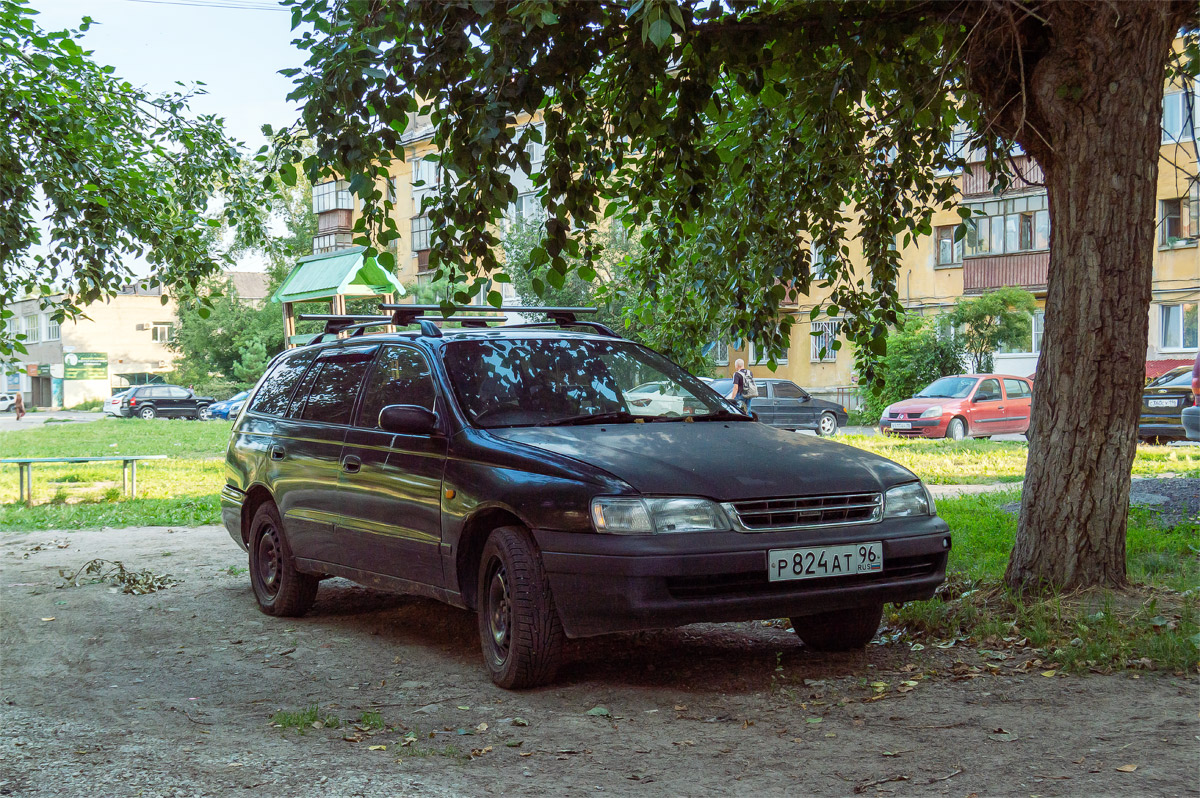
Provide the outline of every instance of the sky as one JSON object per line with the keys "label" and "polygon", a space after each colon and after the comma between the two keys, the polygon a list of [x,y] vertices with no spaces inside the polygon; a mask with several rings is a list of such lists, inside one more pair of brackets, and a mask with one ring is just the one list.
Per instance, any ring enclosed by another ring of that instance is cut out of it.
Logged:
{"label": "sky", "polygon": [[31,6],[41,12],[36,19],[43,29],[58,30],[77,26],[85,14],[96,22],[84,36],[84,46],[94,51],[93,60],[116,67],[116,74],[136,85],[158,92],[176,89],[175,82],[206,82],[208,95],[194,99],[193,112],[217,114],[225,119],[228,133],[255,149],[265,141],[259,130],[264,122],[283,127],[298,118],[298,107],[286,100],[292,81],[278,74],[279,69],[302,66],[305,55],[291,45],[290,12],[269,0],[31,0]]}

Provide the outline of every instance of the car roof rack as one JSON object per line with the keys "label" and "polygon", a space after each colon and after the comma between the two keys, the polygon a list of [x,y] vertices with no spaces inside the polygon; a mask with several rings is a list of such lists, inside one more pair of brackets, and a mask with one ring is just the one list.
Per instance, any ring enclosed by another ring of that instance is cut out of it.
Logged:
{"label": "car roof rack", "polygon": [[393,324],[392,316],[382,315],[349,315],[327,314],[298,314],[297,321],[321,321],[325,322],[324,330],[309,343],[321,343],[327,340],[333,340],[343,333],[350,333],[349,337],[359,337],[370,327],[384,326]]}
{"label": "car roof rack", "polygon": [[[507,329],[552,328],[584,327],[607,337],[620,338],[618,334],[605,325],[590,321],[580,321],[577,317],[582,314],[594,314],[598,309],[593,307],[487,306],[468,306],[456,305],[449,308],[456,311],[535,314],[549,316],[550,322],[511,324],[502,325]],[[499,316],[488,316],[446,317],[444,306],[385,303],[380,305],[381,310],[392,312],[391,323],[397,326],[406,326],[419,322],[423,336],[432,337],[442,337],[442,331],[435,324],[446,321],[459,322],[469,328],[486,328],[489,322],[502,323],[506,320]]]}

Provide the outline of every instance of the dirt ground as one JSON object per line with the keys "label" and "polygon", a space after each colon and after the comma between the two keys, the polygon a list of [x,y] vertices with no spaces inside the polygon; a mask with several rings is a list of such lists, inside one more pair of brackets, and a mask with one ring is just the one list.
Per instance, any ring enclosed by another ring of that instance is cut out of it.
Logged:
{"label": "dirt ground", "polygon": [[[1044,676],[1041,668],[984,662],[974,649],[910,651],[907,645],[871,645],[863,655],[811,654],[784,628],[759,624],[711,625],[574,642],[556,686],[527,692],[505,692],[485,676],[472,615],[426,600],[383,594],[339,580],[323,582],[314,612],[302,619],[271,619],[255,609],[242,553],[218,526],[186,529],[150,528],[8,535],[0,543],[0,795],[72,796],[317,795],[327,796],[630,795],[1193,795],[1200,792],[1200,686],[1195,678],[1142,672],[1102,676]],[[180,583],[149,595],[129,595],[102,583],[60,589],[59,569],[75,570],[95,556],[175,576]],[[298,731],[273,725],[277,711],[297,712],[316,703],[330,725]],[[386,729],[361,722],[364,712],[378,712]]]}

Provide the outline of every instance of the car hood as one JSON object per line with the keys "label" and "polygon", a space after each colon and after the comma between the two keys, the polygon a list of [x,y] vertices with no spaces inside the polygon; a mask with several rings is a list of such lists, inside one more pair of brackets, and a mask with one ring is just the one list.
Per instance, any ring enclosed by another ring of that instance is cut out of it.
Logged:
{"label": "car hood", "polygon": [[671,422],[543,428],[530,427],[488,430],[492,435],[509,441],[561,454],[603,469],[645,494],[702,496],[722,501],[770,497],[880,491],[897,484],[916,479],[912,472],[881,456],[816,437],[801,435],[752,422]]}
{"label": "car hood", "polygon": [[898,412],[906,414],[918,414],[935,405],[948,406],[955,406],[965,400],[954,398],[911,398],[888,406],[888,412]]}

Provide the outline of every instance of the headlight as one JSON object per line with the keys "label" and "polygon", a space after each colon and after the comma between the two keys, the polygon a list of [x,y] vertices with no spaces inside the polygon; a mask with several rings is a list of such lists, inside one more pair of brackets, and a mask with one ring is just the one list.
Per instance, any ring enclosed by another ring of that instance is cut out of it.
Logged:
{"label": "headlight", "polygon": [[639,534],[671,533],[726,530],[731,528],[723,510],[715,503],[706,499],[694,498],[653,498],[601,497],[592,500],[591,510],[594,527],[601,533],[634,535]]}
{"label": "headlight", "polygon": [[937,418],[943,416],[943,410],[942,406],[935,405],[928,408],[921,414],[920,418]]}
{"label": "headlight", "polygon": [[885,493],[884,518],[922,516],[933,515],[933,508],[931,498],[924,485],[920,482],[916,482],[891,488]]}

